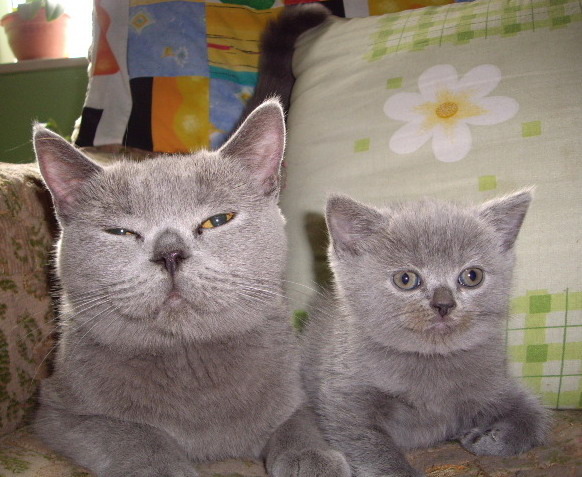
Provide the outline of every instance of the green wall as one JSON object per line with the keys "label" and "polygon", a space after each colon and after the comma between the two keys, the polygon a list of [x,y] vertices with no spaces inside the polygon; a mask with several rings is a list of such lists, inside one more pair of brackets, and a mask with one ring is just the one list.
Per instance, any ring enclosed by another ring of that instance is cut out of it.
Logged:
{"label": "green wall", "polygon": [[71,67],[12,73],[0,73],[0,161],[15,163],[32,162],[34,158],[31,142],[31,125],[34,120],[46,122],[50,119],[54,120],[62,134],[70,135],[73,129],[74,123],[81,113],[88,81],[86,65]]}

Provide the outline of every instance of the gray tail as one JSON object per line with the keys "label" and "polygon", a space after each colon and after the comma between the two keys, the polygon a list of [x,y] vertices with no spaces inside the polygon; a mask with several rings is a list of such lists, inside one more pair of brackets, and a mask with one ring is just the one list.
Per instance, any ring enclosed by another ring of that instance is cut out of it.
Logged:
{"label": "gray tail", "polygon": [[266,99],[276,96],[280,100],[285,112],[288,111],[291,93],[295,80],[292,69],[292,60],[297,38],[305,32],[325,22],[332,13],[320,3],[312,3],[285,7],[279,16],[268,24],[262,36],[260,47],[261,54],[259,64],[259,79],[253,95],[249,100],[241,116],[240,123],[259,105]]}

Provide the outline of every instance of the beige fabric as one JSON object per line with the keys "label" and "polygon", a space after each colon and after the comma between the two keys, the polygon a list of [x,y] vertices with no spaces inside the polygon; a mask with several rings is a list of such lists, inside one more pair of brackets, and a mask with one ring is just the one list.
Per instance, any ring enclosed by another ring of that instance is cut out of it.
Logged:
{"label": "beige fabric", "polygon": [[50,201],[48,193],[41,184],[38,170],[32,165],[14,165],[0,163],[0,424],[1,434],[16,429],[30,412],[33,405],[33,397],[39,380],[46,375],[47,355],[52,346],[53,317],[49,292],[48,267],[49,257],[56,225],[51,216]]}

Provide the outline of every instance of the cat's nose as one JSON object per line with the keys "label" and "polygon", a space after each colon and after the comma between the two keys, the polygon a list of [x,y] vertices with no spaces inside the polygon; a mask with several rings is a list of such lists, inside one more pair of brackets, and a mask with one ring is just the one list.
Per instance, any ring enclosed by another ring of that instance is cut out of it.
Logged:
{"label": "cat's nose", "polygon": [[164,230],[157,238],[155,242],[151,261],[160,264],[173,276],[177,271],[181,263],[188,258],[187,248],[185,243],[178,232],[173,230]]}
{"label": "cat's nose", "polygon": [[435,290],[434,294],[430,302],[430,306],[438,312],[441,317],[443,317],[447,315],[456,307],[456,303],[450,289],[445,287],[442,287]]}
{"label": "cat's nose", "polygon": [[162,264],[167,271],[173,276],[176,272],[181,262],[187,258],[186,254],[181,250],[175,250],[171,251],[160,253],[154,257],[153,261]]}

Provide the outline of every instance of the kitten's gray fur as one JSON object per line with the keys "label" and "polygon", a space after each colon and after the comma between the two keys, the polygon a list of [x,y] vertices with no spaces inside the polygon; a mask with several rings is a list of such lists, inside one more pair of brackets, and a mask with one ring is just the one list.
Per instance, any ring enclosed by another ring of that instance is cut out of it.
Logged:
{"label": "kitten's gray fur", "polygon": [[[277,205],[285,132],[282,108],[276,100],[269,100],[256,109],[223,147],[215,152],[201,151],[188,156],[166,156],[140,162],[123,161],[102,168],[55,134],[41,127],[35,128],[34,141],[40,169],[52,196],[62,232],[57,248],[57,270],[61,285],[60,339],[53,376],[42,383],[39,412],[35,424],[36,433],[51,447],[102,477],[196,477],[192,462],[237,457],[265,458],[268,472],[274,476],[349,476],[345,458],[327,446],[309,420],[300,383],[298,349],[282,290],[287,247],[282,216]],[[235,218],[215,228],[201,228],[207,218],[233,212]]]}
{"label": "kitten's gray fur", "polygon": [[[335,277],[335,291],[315,303],[305,332],[303,372],[307,392],[326,437],[335,448],[344,452],[356,477],[392,476],[419,476],[424,474],[410,466],[403,453],[408,449],[426,447],[445,440],[458,439],[465,448],[476,454],[513,455],[544,443],[548,433],[548,414],[536,398],[507,373],[504,325],[507,318],[511,279],[514,266],[514,243],[531,199],[528,190],[485,203],[479,207],[463,208],[452,204],[427,200],[380,210],[341,196],[329,198],[326,217],[331,238],[329,258]],[[421,276],[420,287],[409,291],[400,290],[392,280],[395,273],[409,270]],[[471,266],[484,270],[484,279],[479,287],[467,288],[458,283],[459,274]]]}

